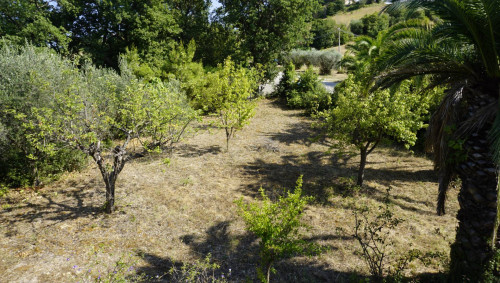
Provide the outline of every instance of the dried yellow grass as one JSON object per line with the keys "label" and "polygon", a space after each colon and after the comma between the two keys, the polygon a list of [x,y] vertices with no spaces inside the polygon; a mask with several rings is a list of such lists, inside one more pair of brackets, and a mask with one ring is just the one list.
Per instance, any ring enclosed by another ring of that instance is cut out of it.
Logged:
{"label": "dried yellow grass", "polygon": [[[304,192],[316,197],[316,202],[307,209],[305,218],[312,228],[306,235],[322,245],[329,246],[330,250],[318,256],[294,258],[277,265],[278,273],[276,277],[282,280],[345,281],[351,274],[368,275],[368,269],[358,254],[359,248],[351,236],[353,224],[352,203],[365,203],[375,208],[380,205],[387,186],[392,188],[394,211],[406,221],[393,232],[397,244],[394,251],[403,254],[409,247],[427,251],[438,251],[447,255],[455,233],[457,205],[456,191],[451,191],[446,216],[439,217],[434,213],[437,188],[431,162],[428,158],[390,147],[381,147],[369,156],[366,175],[366,188],[356,197],[343,197],[334,190],[339,178],[355,174],[358,157],[334,158],[326,152],[329,146],[324,143],[311,143],[311,120],[303,116],[301,111],[284,109],[272,100],[261,100],[253,120],[231,140],[229,152],[225,152],[225,137],[223,131],[200,126],[198,133],[179,145],[172,155],[148,156],[126,165],[117,182],[117,211],[111,215],[102,214],[101,207],[104,201],[104,186],[94,165],[83,171],[68,174],[59,181],[37,192],[12,192],[0,212],[0,273],[2,282],[65,282],[78,281],[79,268],[89,268],[97,248],[102,270],[113,264],[120,256],[131,253],[141,257],[135,268],[153,275],[165,272],[174,264],[193,262],[209,253],[225,270],[232,269],[232,281],[240,282],[247,278],[254,279],[258,259],[255,239],[245,231],[244,224],[237,215],[234,200],[243,197],[248,200],[254,199],[260,186],[271,192],[280,187],[292,188],[298,176],[304,174]],[[408,274],[443,272],[446,262],[438,262],[428,267],[416,262]]]}

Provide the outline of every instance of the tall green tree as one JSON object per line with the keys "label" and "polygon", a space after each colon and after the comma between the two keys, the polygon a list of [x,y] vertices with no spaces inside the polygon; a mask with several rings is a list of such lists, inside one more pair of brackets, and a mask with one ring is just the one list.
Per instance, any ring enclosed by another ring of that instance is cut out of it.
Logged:
{"label": "tall green tree", "polygon": [[[335,21],[331,19],[327,19],[321,20],[322,19],[317,19],[313,21],[312,26],[310,32],[311,32],[312,42],[311,47],[314,47],[316,49],[321,49],[330,48],[339,45],[339,28],[343,31],[347,30],[346,26],[340,25],[336,25]],[[344,44],[351,39],[351,34],[344,32],[340,32],[340,43]]]}
{"label": "tall green tree", "polygon": [[440,191],[438,203],[438,213],[443,215],[445,194],[453,175],[458,176],[461,180],[459,199],[460,209],[457,216],[459,222],[455,242],[451,248],[450,280],[458,282],[486,280],[483,275],[492,268],[494,277],[499,275],[498,262],[492,262],[495,254],[500,247],[498,235],[499,226],[498,185],[498,167],[500,159],[500,117],[499,113],[500,75],[500,0],[443,0],[437,1],[411,0],[397,4],[390,9],[405,7],[411,9],[422,7],[442,18],[433,25],[401,25],[399,30],[394,33],[394,43],[389,46],[380,63],[380,68],[385,71],[379,78],[379,85],[388,86],[409,78],[425,75],[429,77],[433,85],[447,87],[447,93],[433,117],[430,125],[429,148],[435,153],[435,165],[439,171]]}
{"label": "tall green tree", "polygon": [[268,66],[275,66],[274,60],[278,58],[281,52],[291,50],[304,36],[307,31],[307,27],[306,23],[312,19],[313,13],[319,6],[318,0],[221,0],[222,7],[218,11],[220,20],[233,26],[231,28],[237,29],[241,47],[245,53],[245,57],[240,60],[246,61],[249,57],[252,63]]}
{"label": "tall green tree", "polygon": [[38,0],[21,0],[17,1],[5,0],[0,0],[0,38],[6,39],[12,41],[17,44],[23,44],[27,41],[37,46],[49,46],[59,51],[66,51],[70,39],[66,36],[67,30],[60,26],[54,23],[52,15],[56,9],[50,1]]}
{"label": "tall green tree", "polygon": [[209,43],[210,35],[209,9],[211,4],[211,0],[170,0],[174,15],[177,23],[181,31],[178,36],[178,39],[185,44],[193,40],[196,42],[198,47],[195,56],[195,60],[200,60],[206,57],[203,51],[210,46],[205,46]]}
{"label": "tall green tree", "polygon": [[126,52],[126,48],[137,47],[140,56],[149,57],[147,61],[162,60],[165,54],[173,47],[175,38],[181,31],[176,21],[175,12],[168,1],[156,0],[139,1],[123,0],[93,0],[89,1],[77,0],[58,0],[57,20],[60,25],[70,32],[71,42],[70,47],[72,52],[89,55],[97,65],[118,68],[119,54]]}

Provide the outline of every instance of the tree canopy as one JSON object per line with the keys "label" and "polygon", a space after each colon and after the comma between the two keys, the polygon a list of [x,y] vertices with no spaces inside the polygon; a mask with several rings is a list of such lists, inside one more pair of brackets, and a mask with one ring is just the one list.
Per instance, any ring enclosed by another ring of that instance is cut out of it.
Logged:
{"label": "tree canopy", "polygon": [[281,53],[291,50],[296,44],[303,40],[307,31],[307,27],[306,23],[312,19],[313,12],[319,7],[318,0],[221,0],[222,7],[218,11],[218,15],[223,22],[229,24],[233,28],[238,30],[238,37],[241,42],[241,49],[244,51],[243,58],[234,58],[242,60],[250,57],[252,64],[272,65],[275,59],[278,59]]}

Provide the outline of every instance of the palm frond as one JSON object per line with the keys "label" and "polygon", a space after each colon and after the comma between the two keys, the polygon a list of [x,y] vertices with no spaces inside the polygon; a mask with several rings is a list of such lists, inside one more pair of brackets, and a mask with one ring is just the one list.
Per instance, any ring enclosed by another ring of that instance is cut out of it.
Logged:
{"label": "palm frond", "polygon": [[437,1],[427,0],[409,0],[402,2],[398,2],[395,6],[387,9],[399,9],[403,8],[412,9],[422,8],[430,9],[436,13],[443,21],[443,26],[437,29],[441,31],[437,36],[444,37],[450,37],[454,38],[461,37],[471,45],[475,46],[485,69],[489,76],[500,78],[500,70],[499,57],[500,51],[499,47],[500,33],[498,29],[500,22],[500,7],[499,0],[470,0],[466,1],[458,0],[441,0]]}
{"label": "palm frond", "polygon": [[440,171],[439,174],[439,179],[438,181],[439,185],[438,192],[437,209],[437,213],[440,217],[441,216],[445,214],[445,205],[447,192],[450,184],[455,175],[454,173],[448,165],[447,167]]}
{"label": "palm frond", "polygon": [[451,134],[450,130],[453,125],[456,125],[460,115],[460,107],[463,97],[463,86],[458,86],[449,90],[448,91],[438,108],[434,113],[431,118],[428,129],[425,147],[426,151],[434,153],[434,165],[436,170],[440,171],[445,170],[447,165],[448,147],[448,141]]}
{"label": "palm frond", "polygon": [[457,123],[460,116],[461,105],[463,98],[463,87],[460,85],[449,90],[436,111],[432,116],[428,129],[425,147],[426,151],[434,153],[434,164],[435,168],[438,172],[439,178],[439,182],[437,208],[437,215],[445,215],[445,208],[446,194],[448,190],[450,182],[455,174],[453,165],[448,162],[450,152],[448,144],[452,134],[450,129]]}
{"label": "palm frond", "polygon": [[[483,106],[479,109],[475,110],[474,114],[466,120],[461,123],[455,133],[456,138],[462,138],[472,134],[475,130],[483,128],[486,124],[494,120],[497,114],[498,108],[498,100],[489,98],[492,101]],[[468,88],[468,92],[475,92],[475,89]],[[476,94],[477,96],[486,94]]]}

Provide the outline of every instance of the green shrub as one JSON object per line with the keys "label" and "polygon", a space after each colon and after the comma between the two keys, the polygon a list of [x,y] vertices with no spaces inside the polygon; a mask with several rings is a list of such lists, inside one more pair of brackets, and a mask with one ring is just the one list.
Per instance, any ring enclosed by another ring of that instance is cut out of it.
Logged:
{"label": "green shrub", "polygon": [[292,63],[295,67],[295,68],[300,69],[305,63],[303,55],[302,54],[306,51],[300,50],[292,50],[289,54],[285,55],[284,58],[285,64],[288,62]]}
{"label": "green shrub", "polygon": [[295,68],[294,64],[290,61],[285,67],[284,71],[279,83],[276,88],[275,95],[283,99],[286,99],[287,95],[287,93],[293,89],[296,79],[296,75]]}
{"label": "green shrub", "polygon": [[351,32],[357,35],[361,35],[363,34],[363,30],[364,26],[362,21],[360,20],[351,20],[350,24],[350,28]]}
{"label": "green shrub", "polygon": [[296,187],[294,192],[286,191],[286,196],[280,196],[276,202],[271,201],[262,188],[259,191],[263,200],[261,204],[255,203],[248,204],[243,202],[243,198],[235,202],[239,208],[239,213],[244,220],[249,231],[253,232],[260,240],[260,262],[261,266],[258,270],[259,277],[264,282],[269,282],[271,272],[274,273],[273,264],[282,259],[302,254],[312,254],[319,251],[318,247],[301,239],[300,233],[301,229],[307,227],[301,220],[307,204],[312,201],[312,197],[306,197],[302,196],[302,176],[300,176],[297,181]]}
{"label": "green shrub", "polygon": [[[78,74],[71,62],[63,59],[48,49],[31,46],[15,46],[4,44],[0,49],[0,69],[3,73],[0,77],[0,183],[13,187],[37,186],[54,179],[61,173],[65,171],[78,169],[86,164],[84,156],[60,144],[52,144],[48,142],[51,137],[47,135],[38,141],[37,134],[43,131],[44,125],[34,125],[29,122],[33,120],[33,108],[53,105],[53,94],[66,91],[74,87],[79,78]],[[49,146],[54,148],[51,154],[47,154],[37,144],[41,146]]]}
{"label": "green shrub", "polygon": [[332,69],[336,68],[339,64],[342,58],[341,54],[335,51],[331,51],[329,52],[323,52],[319,57],[320,74],[323,75],[328,75],[330,74]]}
{"label": "green shrub", "polygon": [[287,103],[290,107],[302,109],[305,109],[308,114],[312,114],[327,109],[331,104],[331,94],[327,91],[318,78],[318,75],[309,67],[299,78],[287,96]]}
{"label": "green shrub", "polygon": [[302,56],[304,63],[307,67],[316,66],[320,65],[319,64],[319,57],[321,53],[322,52],[314,49],[310,49],[312,50],[302,52]]}
{"label": "green shrub", "polygon": [[149,120],[149,125],[145,130],[143,134],[144,137],[142,142],[147,150],[153,150],[160,151],[164,149],[171,151],[174,145],[179,142],[190,129],[188,127],[191,122],[199,118],[199,111],[195,111],[190,105],[188,99],[179,82],[174,80],[165,83],[155,79],[152,83],[143,86],[142,89],[146,94],[142,107],[146,115],[154,118]]}
{"label": "green shrub", "polygon": [[312,49],[310,50],[293,50],[284,58],[285,64],[291,61],[298,70],[304,65],[309,67],[313,66],[318,67],[326,73],[329,73],[330,70],[338,65],[342,57],[339,53],[335,51],[319,50]]}

